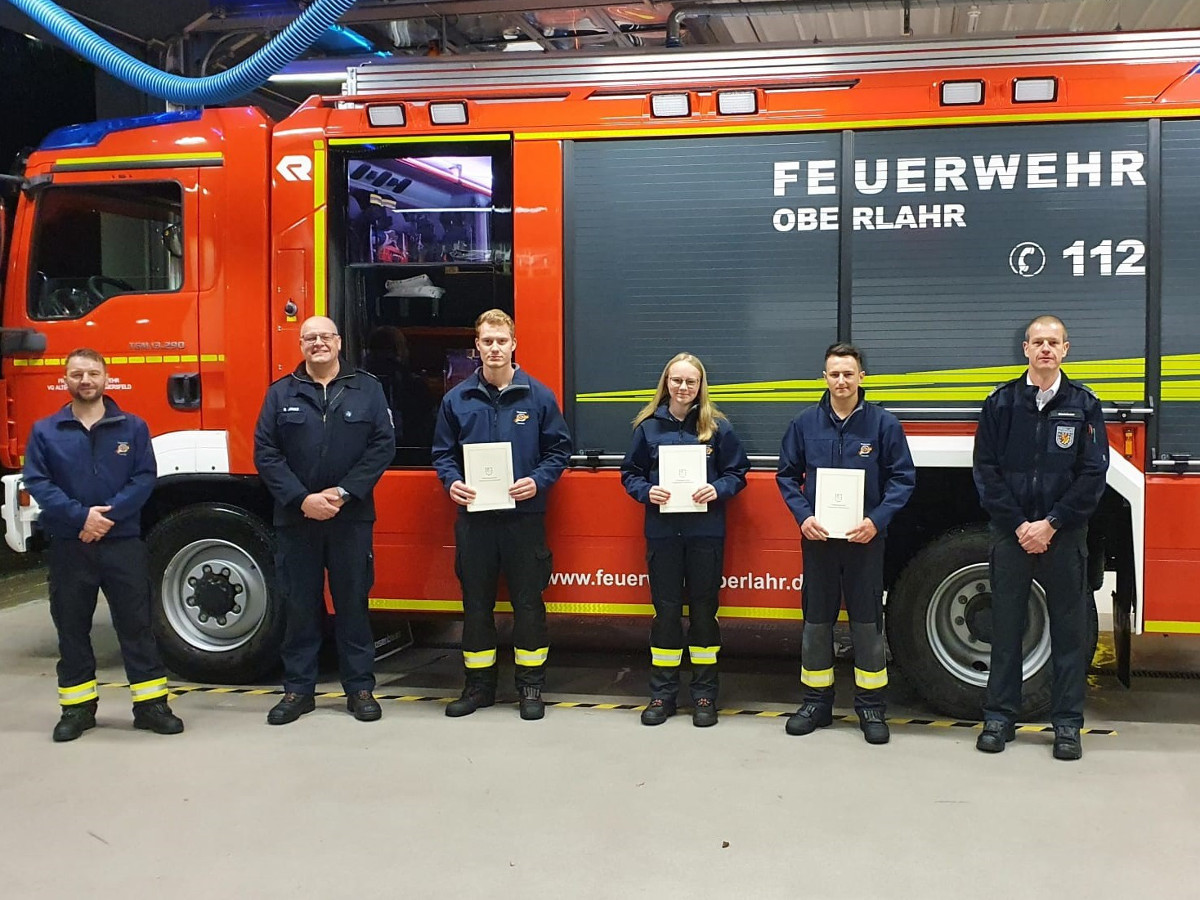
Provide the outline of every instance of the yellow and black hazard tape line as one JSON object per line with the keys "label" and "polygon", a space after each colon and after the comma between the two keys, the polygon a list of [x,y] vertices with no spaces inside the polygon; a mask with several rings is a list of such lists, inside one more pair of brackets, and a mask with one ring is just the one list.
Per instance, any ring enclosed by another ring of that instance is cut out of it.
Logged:
{"label": "yellow and black hazard tape line", "polygon": [[[277,688],[265,688],[208,686],[185,684],[170,684],[169,689],[172,696],[190,693],[215,694],[237,694],[257,696],[283,696],[284,690]],[[983,727],[980,721],[888,717],[889,724],[921,727],[976,729]],[[568,701],[546,701],[547,708],[561,708],[637,711],[645,709],[646,704]],[[375,693],[376,699],[381,701],[447,703],[457,698],[451,696],[435,696],[384,694]],[[792,715],[787,711],[723,708],[718,710],[720,716],[746,716],[764,718],[778,718]],[[1017,725],[1017,731],[1021,733],[1054,733],[1051,725]],[[1081,734],[1109,736],[1118,734],[1115,729],[1083,728]],[[343,691],[316,693],[315,697],[321,699],[341,699],[346,696]],[[98,687],[127,689],[129,684],[121,682],[101,682]],[[855,714],[833,715],[835,721],[858,722]],[[515,705],[518,700],[507,701],[508,705]]]}

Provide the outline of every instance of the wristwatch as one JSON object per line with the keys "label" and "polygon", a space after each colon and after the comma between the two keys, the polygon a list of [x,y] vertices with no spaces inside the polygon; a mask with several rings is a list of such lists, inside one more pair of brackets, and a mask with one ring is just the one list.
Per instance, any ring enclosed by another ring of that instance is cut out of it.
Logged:
{"label": "wristwatch", "polygon": [[350,493],[340,486],[337,486],[336,489],[338,493],[340,499],[343,503],[347,502],[351,499],[352,495]]}
{"label": "wristwatch", "polygon": [[1047,522],[1055,531],[1060,530],[1061,524],[1060,520],[1056,517],[1052,515],[1049,515],[1045,517]]}

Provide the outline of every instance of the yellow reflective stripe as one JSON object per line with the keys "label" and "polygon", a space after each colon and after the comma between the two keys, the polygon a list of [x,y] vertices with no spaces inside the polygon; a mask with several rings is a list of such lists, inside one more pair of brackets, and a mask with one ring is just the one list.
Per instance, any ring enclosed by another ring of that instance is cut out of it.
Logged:
{"label": "yellow reflective stripe", "polygon": [[683,652],[682,649],[661,648],[652,646],[650,649],[652,661],[652,665],[660,667],[677,667],[681,665]]}
{"label": "yellow reflective stripe", "polygon": [[688,646],[689,660],[694,664],[709,665],[717,664],[717,655],[720,649],[720,645],[708,647]]}
{"label": "yellow reflective stripe", "polygon": [[[870,395],[873,400],[918,402],[925,401],[983,401],[996,385],[1017,377],[1026,370],[1023,365],[998,366],[877,374],[872,374]],[[1137,357],[1077,362],[1069,366],[1071,377],[1089,384],[1107,401],[1141,400],[1144,392],[1145,359]],[[791,379],[791,380],[710,384],[709,391],[714,400],[722,402],[805,402],[818,400],[826,387],[821,379]],[[576,402],[605,403],[645,402],[653,397],[653,391],[639,389],[584,393],[576,396]],[[1164,375],[1200,375],[1200,354],[1161,358]],[[1190,389],[1185,382],[1174,382],[1180,399],[1187,399]]]}
{"label": "yellow reflective stripe", "polygon": [[[145,365],[205,362],[225,362],[225,354],[206,354],[202,356],[193,355],[165,356],[112,356],[107,359],[108,366]],[[17,359],[12,360],[13,366],[28,367],[50,367],[65,366],[66,358],[44,357],[43,358]]]}
{"label": "yellow reflective stripe", "polygon": [[216,151],[191,153],[146,154],[64,158],[54,160],[54,166],[87,166],[101,164],[134,163],[147,163],[160,162],[168,166],[178,162],[184,164],[195,161],[223,162],[223,153]]}
{"label": "yellow reflective stripe", "polygon": [[323,140],[313,140],[313,184],[314,194],[313,231],[314,235],[313,252],[314,267],[313,278],[313,304],[312,313],[319,316],[326,315],[327,273],[326,245],[327,241],[326,226],[327,203],[326,196],[326,147]]}
{"label": "yellow reflective stripe", "polygon": [[351,146],[383,144],[423,143],[435,140],[439,143],[458,142],[499,141],[510,141],[510,136],[506,134],[445,134],[436,136],[424,135],[398,137],[330,138],[328,143],[332,146]]}
{"label": "yellow reflective stripe", "polygon": [[[982,115],[961,115],[945,118],[922,116],[872,120],[824,120],[816,118],[796,123],[744,124],[618,129],[610,130],[590,129],[516,132],[513,137],[517,141],[612,139],[650,137],[802,132],[850,129],[873,129],[957,125],[1045,122],[1086,121],[1110,119],[1145,119],[1151,117],[1149,111],[1117,109],[1104,111],[1069,111],[1041,114],[1010,113]],[[1174,118],[1195,116],[1200,111],[1192,107],[1154,110],[1153,117]]]}
{"label": "yellow reflective stripe", "polygon": [[98,698],[97,681],[93,680],[74,686],[58,687],[59,703],[64,706],[81,704]]}
{"label": "yellow reflective stripe", "polygon": [[532,650],[528,650],[514,647],[515,664],[519,666],[530,667],[538,667],[543,665],[547,661],[549,648],[545,647]]}
{"label": "yellow reflective stripe", "polygon": [[164,677],[130,685],[129,689],[134,703],[142,702],[163,697],[168,694],[167,679]]}
{"label": "yellow reflective stripe", "polygon": [[810,670],[803,668],[801,670],[801,683],[807,686],[818,688],[831,687],[834,683],[834,671],[832,667],[821,670]]}
{"label": "yellow reflective stripe", "polygon": [[866,671],[856,667],[854,668],[856,686],[865,689],[876,689],[884,687],[888,684],[888,677],[886,669],[873,672]]}
{"label": "yellow reflective stripe", "polygon": [[497,652],[495,648],[482,651],[463,651],[464,663],[465,667],[469,669],[486,668],[496,665],[497,656]]}

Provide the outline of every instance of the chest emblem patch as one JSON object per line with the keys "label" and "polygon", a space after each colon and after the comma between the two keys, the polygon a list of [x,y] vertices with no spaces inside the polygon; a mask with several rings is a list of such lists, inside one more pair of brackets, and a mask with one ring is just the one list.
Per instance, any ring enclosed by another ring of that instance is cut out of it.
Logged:
{"label": "chest emblem patch", "polygon": [[865,458],[870,456],[873,450],[873,445],[869,443],[862,443],[859,448],[858,455]]}
{"label": "chest emblem patch", "polygon": [[519,425],[525,424],[529,419],[529,413],[525,411],[516,411],[513,420],[514,424]]}
{"label": "chest emblem patch", "polygon": [[115,451],[117,455],[127,455],[130,449],[130,443],[123,441],[117,443]]}
{"label": "chest emblem patch", "polygon": [[1072,447],[1075,441],[1075,437],[1076,429],[1074,425],[1058,425],[1056,428],[1056,442],[1059,447],[1066,449]]}

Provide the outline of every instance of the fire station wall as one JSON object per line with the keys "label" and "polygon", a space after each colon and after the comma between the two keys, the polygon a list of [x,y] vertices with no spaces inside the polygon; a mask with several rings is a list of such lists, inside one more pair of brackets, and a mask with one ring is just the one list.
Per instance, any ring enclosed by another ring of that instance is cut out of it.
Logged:
{"label": "fire station wall", "polygon": [[1162,301],[1162,334],[1163,374],[1157,455],[1184,454],[1200,458],[1200,391],[1197,378],[1200,373],[1200,308],[1197,303],[1197,292],[1200,281],[1200,176],[1200,121],[1164,122],[1162,130],[1162,254],[1163,258]]}
{"label": "fire station wall", "polygon": [[567,245],[568,388],[576,448],[622,453],[628,448],[632,418],[649,397],[615,398],[612,393],[652,390],[669,358],[685,350],[702,359],[715,385],[747,384],[744,398],[721,404],[751,453],[777,454],[781,436],[799,404],[782,396],[762,401],[748,399],[785,390],[774,382],[819,378],[824,349],[837,338],[838,232],[817,232],[801,239],[774,229],[773,165],[776,160],[836,160],[841,139],[837,134],[575,142],[566,157]]}
{"label": "fire station wall", "polygon": [[[890,401],[901,405],[975,405],[998,378],[995,372],[969,372],[949,379],[935,373],[922,382],[920,373],[1022,364],[1023,327],[1034,315],[1058,314],[1068,325],[1071,348],[1065,371],[1075,371],[1105,400],[1142,398],[1141,359],[1145,353],[1148,139],[1145,122],[998,126],[863,132],[854,135],[853,153],[867,175],[853,180],[851,335],[867,354],[872,383],[887,382]],[[964,388],[958,397],[937,390],[957,385]],[[875,192],[882,173],[887,185]]]}

